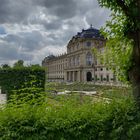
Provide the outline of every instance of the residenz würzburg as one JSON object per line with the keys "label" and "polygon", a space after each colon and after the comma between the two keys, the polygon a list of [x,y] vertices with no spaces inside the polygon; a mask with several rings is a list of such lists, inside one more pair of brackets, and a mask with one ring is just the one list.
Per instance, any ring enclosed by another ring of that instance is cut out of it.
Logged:
{"label": "residenz w\u00fcrzburg", "polygon": [[47,80],[49,81],[72,82],[85,82],[104,83],[113,83],[117,82],[115,76],[111,70],[107,67],[100,63],[98,59],[95,56],[93,52],[93,48],[96,48],[98,52],[103,52],[106,41],[102,35],[100,34],[99,30],[94,28],[91,25],[91,27],[85,30],[84,29],[80,32],[79,32],[74,36],[72,38],[67,45],[67,53],[58,56],[50,55],[45,58],[42,62],[42,65],[47,68],[46,69]]}

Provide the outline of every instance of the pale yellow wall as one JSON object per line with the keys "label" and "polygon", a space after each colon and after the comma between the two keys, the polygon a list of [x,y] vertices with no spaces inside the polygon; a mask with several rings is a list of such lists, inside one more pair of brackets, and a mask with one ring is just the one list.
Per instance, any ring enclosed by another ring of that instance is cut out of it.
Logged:
{"label": "pale yellow wall", "polygon": [[[106,78],[108,74],[109,76],[109,80],[110,82],[113,77],[113,73],[109,70],[106,70],[106,67],[102,66],[98,60],[97,60],[98,62],[96,66],[95,64],[95,69],[90,65],[88,66],[86,62],[86,56],[89,51],[92,55],[92,59],[93,57],[92,63],[96,64],[95,63],[95,59],[94,58],[95,56],[93,55],[92,48],[96,47],[97,48],[103,48],[103,46],[105,42],[99,40],[93,39],[95,40],[87,39],[89,40],[81,39],[76,39],[78,40],[73,40],[68,44],[67,49],[67,54],[57,57],[54,59],[47,61],[49,62],[45,64],[48,69],[47,74],[48,72],[48,78],[56,81],[63,80],[63,78],[66,82],[68,79],[72,79],[80,82],[81,81],[86,81],[87,77],[86,78],[87,72],[91,72],[92,74],[92,78],[96,79],[95,78],[95,75],[97,75],[97,78],[101,79],[101,75],[103,75],[103,78]],[[90,47],[86,46],[86,42],[91,42],[91,46]],[[77,57],[79,57],[79,62],[74,60],[76,59],[77,60]],[[74,61],[76,63],[73,63],[73,59]],[[100,69],[102,68],[103,70],[101,71]],[[96,68],[97,70],[97,71],[95,70]]]}

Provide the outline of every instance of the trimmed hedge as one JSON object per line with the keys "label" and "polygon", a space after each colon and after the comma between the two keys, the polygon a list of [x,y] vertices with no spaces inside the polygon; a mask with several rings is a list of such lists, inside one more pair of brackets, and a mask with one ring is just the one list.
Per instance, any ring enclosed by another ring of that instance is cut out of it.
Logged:
{"label": "trimmed hedge", "polygon": [[47,102],[43,102],[42,104],[38,105],[32,105],[28,103],[18,104],[9,104],[4,108],[0,109],[0,136],[1,140],[44,140],[104,140],[136,140],[140,139],[140,115],[136,108],[134,103],[130,100],[113,101],[109,104],[104,102],[90,103],[79,104],[72,95],[70,100],[63,102],[57,102],[48,98],[47,97]]}
{"label": "trimmed hedge", "polygon": [[22,67],[18,68],[14,68],[0,69],[0,85],[2,89],[2,92],[4,92],[8,93],[8,97],[9,99],[12,90],[18,90],[20,89],[33,87],[40,88],[44,89],[45,83],[45,70],[43,68],[39,67],[34,68],[30,67]]}

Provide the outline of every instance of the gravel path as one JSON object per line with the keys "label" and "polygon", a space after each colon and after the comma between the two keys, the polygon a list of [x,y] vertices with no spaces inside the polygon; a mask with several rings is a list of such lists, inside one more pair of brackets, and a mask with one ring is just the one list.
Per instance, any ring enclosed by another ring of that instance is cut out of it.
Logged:
{"label": "gravel path", "polygon": [[68,91],[66,90],[62,92],[58,92],[57,95],[66,94],[73,92],[74,93],[82,93],[86,95],[96,95],[98,93],[95,91]]}

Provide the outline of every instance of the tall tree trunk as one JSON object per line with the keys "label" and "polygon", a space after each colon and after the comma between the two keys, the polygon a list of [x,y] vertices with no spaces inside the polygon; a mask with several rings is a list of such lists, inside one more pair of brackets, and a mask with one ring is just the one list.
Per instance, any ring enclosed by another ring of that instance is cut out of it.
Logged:
{"label": "tall tree trunk", "polygon": [[130,71],[129,76],[132,83],[133,90],[133,94],[137,104],[140,110],[140,31],[138,31],[134,33],[133,36],[134,44],[132,57],[133,61],[133,65]]}

